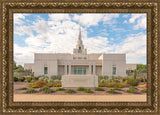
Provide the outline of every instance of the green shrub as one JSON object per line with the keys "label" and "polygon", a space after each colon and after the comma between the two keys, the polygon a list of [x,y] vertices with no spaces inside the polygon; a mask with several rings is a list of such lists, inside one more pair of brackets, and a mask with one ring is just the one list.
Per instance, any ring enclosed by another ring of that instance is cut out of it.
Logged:
{"label": "green shrub", "polygon": [[110,78],[108,76],[104,76],[104,79],[107,80]]}
{"label": "green shrub", "polygon": [[132,86],[137,86],[139,83],[139,81],[140,80],[131,78],[127,80],[127,84],[128,84]]}
{"label": "green shrub", "polygon": [[91,91],[91,89],[87,89],[83,91],[86,93],[93,93],[95,92]]}
{"label": "green shrub", "polygon": [[67,92],[65,93],[75,93],[77,92],[71,89],[69,89],[65,91]]}
{"label": "green shrub", "polygon": [[105,83],[107,81],[105,79],[101,79],[100,82],[101,83]]}
{"label": "green shrub", "polygon": [[18,79],[17,77],[13,77],[13,81],[15,82],[19,80]]}
{"label": "green shrub", "polygon": [[27,79],[27,82],[31,82],[32,78],[30,77],[25,78]]}
{"label": "green shrub", "polygon": [[32,77],[33,81],[35,81],[39,80],[39,77]]}
{"label": "green shrub", "polygon": [[118,88],[114,88],[114,90],[122,91],[122,89]]}
{"label": "green shrub", "polygon": [[17,89],[19,90],[27,90],[27,88],[25,87],[21,88]]}
{"label": "green shrub", "polygon": [[112,93],[114,94],[119,93],[114,90],[116,89],[109,89],[111,90],[107,91],[107,93]]}
{"label": "green shrub", "polygon": [[18,81],[24,82],[22,81],[25,81],[25,77],[20,77],[19,76]]}
{"label": "green shrub", "polygon": [[43,91],[49,89],[48,87],[44,87],[39,89],[41,90],[39,91]]}
{"label": "green shrub", "polygon": [[45,93],[54,93],[55,91],[51,89],[47,88],[42,91]]}
{"label": "green shrub", "polygon": [[61,80],[61,75],[58,75],[57,78],[59,80]]}
{"label": "green shrub", "polygon": [[86,89],[84,87],[80,87],[76,90],[79,91],[84,91]]}
{"label": "green shrub", "polygon": [[33,89],[29,89],[25,92],[28,93],[36,93],[37,91]]}
{"label": "green shrub", "polygon": [[104,91],[104,89],[102,88],[98,88],[100,87],[96,88],[95,87],[95,91]]}
{"label": "green shrub", "polygon": [[63,88],[60,88],[56,89],[56,91],[65,91],[65,89]]}
{"label": "green shrub", "polygon": [[51,76],[51,79],[54,80],[61,80],[61,75],[56,75],[58,76]]}
{"label": "green shrub", "polygon": [[138,89],[134,87],[130,87],[129,90],[126,91],[129,93],[136,93],[135,90],[136,89]]}
{"label": "green shrub", "polygon": [[147,90],[145,89],[144,89],[139,92],[146,93],[147,93]]}

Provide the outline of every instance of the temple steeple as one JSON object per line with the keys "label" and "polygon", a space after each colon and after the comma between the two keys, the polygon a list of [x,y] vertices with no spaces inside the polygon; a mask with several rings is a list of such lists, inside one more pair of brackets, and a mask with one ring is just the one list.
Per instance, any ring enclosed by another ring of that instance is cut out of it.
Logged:
{"label": "temple steeple", "polygon": [[83,42],[81,38],[81,26],[79,24],[79,34],[76,47],[76,48],[80,49],[78,48],[81,47],[81,49],[84,49]]}
{"label": "temple steeple", "polygon": [[83,42],[81,36],[81,26],[79,24],[79,33],[76,47],[73,52],[74,54],[78,54],[76,53],[81,54],[86,54],[87,52],[86,48],[85,50],[84,47]]}

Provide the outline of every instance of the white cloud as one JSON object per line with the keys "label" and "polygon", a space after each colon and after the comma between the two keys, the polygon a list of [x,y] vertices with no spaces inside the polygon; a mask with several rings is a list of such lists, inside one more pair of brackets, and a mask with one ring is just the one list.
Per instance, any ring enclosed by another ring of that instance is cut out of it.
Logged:
{"label": "white cloud", "polygon": [[103,21],[104,24],[112,24],[116,22],[115,19],[113,22],[113,18],[114,19],[119,17],[119,14],[87,14],[77,15],[77,14],[73,16],[73,20],[76,21],[77,21],[82,25],[87,27],[92,26],[99,25],[97,24],[101,21]]}
{"label": "white cloud", "polygon": [[14,13],[14,23],[20,25],[21,25],[25,22],[23,20],[26,18],[24,17],[29,15],[30,14],[22,13]]}
{"label": "white cloud", "polygon": [[127,20],[124,20],[123,24],[124,23],[128,23]]}
{"label": "white cloud", "polygon": [[130,14],[126,14],[121,17],[126,18],[129,16],[129,15]]}
{"label": "white cloud", "polygon": [[146,14],[142,14],[138,13],[140,14],[132,14],[130,19],[129,20],[130,23],[134,23],[137,22],[134,26],[135,31],[136,30],[140,28],[145,29],[146,29]]}
{"label": "white cloud", "polygon": [[136,28],[136,30],[140,28],[142,28],[146,29],[147,22],[146,21],[146,17],[141,17],[138,21],[137,19],[137,23],[134,27],[135,30]]}
{"label": "white cloud", "polygon": [[[130,61],[135,62],[141,57],[144,56],[146,56],[146,35],[140,32],[141,33],[135,34],[128,35],[128,36],[124,41],[119,44],[115,46],[115,52],[118,53],[126,53],[127,61],[129,61],[130,64]],[[145,60],[140,61],[143,63],[144,61]],[[131,60],[134,59],[136,60]],[[138,62],[140,62],[139,60]]]}

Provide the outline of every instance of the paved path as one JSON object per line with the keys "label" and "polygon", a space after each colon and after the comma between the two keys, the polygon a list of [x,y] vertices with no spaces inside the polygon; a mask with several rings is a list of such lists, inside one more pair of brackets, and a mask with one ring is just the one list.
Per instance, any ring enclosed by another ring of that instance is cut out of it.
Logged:
{"label": "paved path", "polygon": [[128,102],[143,102],[147,101],[147,97],[146,94],[141,95],[135,94],[137,95],[117,95],[119,94],[113,95],[60,95],[40,94],[41,95],[35,94],[14,94],[14,101],[18,102],[18,101],[22,102],[26,102],[30,101],[37,102],[35,101],[40,102],[38,101],[43,102],[52,102],[57,101],[61,102],[60,101],[64,102],[71,101],[97,101],[97,102],[99,101],[106,102],[104,101],[109,102],[125,102],[123,101]]}

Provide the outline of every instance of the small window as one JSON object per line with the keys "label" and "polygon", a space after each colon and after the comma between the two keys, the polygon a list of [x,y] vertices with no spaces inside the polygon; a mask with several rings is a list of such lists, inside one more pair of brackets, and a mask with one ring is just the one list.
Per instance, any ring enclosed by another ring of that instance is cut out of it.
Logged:
{"label": "small window", "polygon": [[82,68],[78,68],[78,74],[82,74]]}
{"label": "small window", "polygon": [[116,73],[116,67],[112,67],[112,72],[114,76]]}
{"label": "small window", "polygon": [[78,59],[83,59],[80,57],[78,57]]}
{"label": "small window", "polygon": [[74,68],[74,74],[76,74],[76,70],[78,69]]}
{"label": "small window", "polygon": [[86,73],[86,68],[83,68],[83,71],[85,75]]}
{"label": "small window", "polygon": [[48,67],[44,67],[44,74],[48,74]]}
{"label": "small window", "polygon": [[81,47],[79,47],[79,53],[81,53]]}

